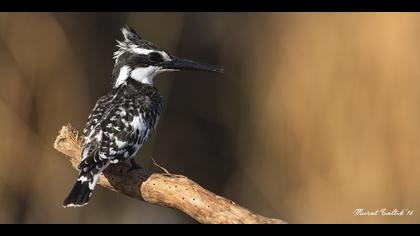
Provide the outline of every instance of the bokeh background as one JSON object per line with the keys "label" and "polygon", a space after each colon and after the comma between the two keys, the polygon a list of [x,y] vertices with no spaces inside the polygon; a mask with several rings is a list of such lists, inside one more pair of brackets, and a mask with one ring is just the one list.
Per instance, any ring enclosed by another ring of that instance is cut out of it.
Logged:
{"label": "bokeh background", "polygon": [[62,155],[51,147],[60,127],[68,122],[81,131],[94,102],[110,88],[115,40],[121,38],[120,27],[126,24],[131,25],[144,37],[179,56],[223,66],[226,72],[222,75],[193,72],[181,72],[161,75],[154,81],[165,100],[163,113],[153,138],[144,147],[136,159],[145,167],[159,172],[152,164],[151,157],[174,173],[184,174],[210,190],[229,198],[263,215],[280,218],[292,223],[420,223],[420,211],[409,217],[360,217],[352,215],[355,208],[420,210],[420,14],[412,13],[0,13],[0,223],[195,223],[190,218],[174,210],[141,202],[98,187],[89,205],[80,209],[63,209],[60,204],[72,186],[77,174]]}

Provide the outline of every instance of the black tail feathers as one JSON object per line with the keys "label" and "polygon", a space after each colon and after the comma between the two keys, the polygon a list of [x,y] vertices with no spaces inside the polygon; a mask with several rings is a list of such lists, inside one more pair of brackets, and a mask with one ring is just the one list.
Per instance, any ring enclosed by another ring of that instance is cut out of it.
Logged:
{"label": "black tail feathers", "polygon": [[95,181],[93,179],[85,181],[79,180],[82,178],[79,178],[76,182],[71,191],[63,203],[63,207],[81,207],[87,205],[92,193],[94,185],[93,181]]}
{"label": "black tail feathers", "polygon": [[[80,169],[82,169],[79,174],[79,176],[76,182],[71,191],[63,203],[63,207],[81,207],[86,205],[89,201],[98,179],[101,173],[109,164],[109,162],[104,162],[89,164],[90,163],[85,161],[80,164]],[[96,159],[91,159],[94,161]]]}

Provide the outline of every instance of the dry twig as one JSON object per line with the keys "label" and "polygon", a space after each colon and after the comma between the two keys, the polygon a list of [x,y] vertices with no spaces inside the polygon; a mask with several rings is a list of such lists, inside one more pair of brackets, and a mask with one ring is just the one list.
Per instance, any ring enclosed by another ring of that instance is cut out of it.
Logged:
{"label": "dry twig", "polygon": [[[99,178],[98,184],[104,187],[147,202],[161,205],[178,209],[201,223],[285,223],[283,220],[268,218],[257,214],[236,204],[232,201],[217,195],[205,189],[196,183],[184,176],[171,174],[165,169],[161,167],[166,173],[162,174],[158,173],[151,174],[143,169],[135,170],[128,172],[130,166],[124,163],[109,166]],[[75,169],[80,161],[82,138],[72,128],[70,124],[62,127],[54,144],[54,148],[67,156]]]}

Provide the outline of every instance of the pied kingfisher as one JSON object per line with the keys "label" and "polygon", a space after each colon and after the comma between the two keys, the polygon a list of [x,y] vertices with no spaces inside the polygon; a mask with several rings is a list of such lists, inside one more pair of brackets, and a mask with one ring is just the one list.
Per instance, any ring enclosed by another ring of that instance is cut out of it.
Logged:
{"label": "pied kingfisher", "polygon": [[99,176],[110,164],[115,164],[122,161],[130,160],[133,168],[140,168],[133,159],[142,145],[146,142],[156,125],[162,108],[162,99],[157,89],[153,85],[153,78],[161,72],[185,70],[197,70],[223,73],[223,70],[209,65],[175,57],[166,51],[154,44],[141,38],[131,27],[125,26],[121,30],[124,37],[123,41],[117,41],[118,50],[114,53],[115,65],[112,73],[113,87],[109,93],[99,98],[90,115],[83,131],[84,139],[81,154],[81,161],[78,167],[80,172],[77,181],[62,205],[66,207],[81,207],[88,203]]}

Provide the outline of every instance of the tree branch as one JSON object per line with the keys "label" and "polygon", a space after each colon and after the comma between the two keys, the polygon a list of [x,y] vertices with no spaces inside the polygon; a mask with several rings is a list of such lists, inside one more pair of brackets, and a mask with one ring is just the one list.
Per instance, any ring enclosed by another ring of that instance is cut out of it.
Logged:
{"label": "tree branch", "polygon": [[[287,223],[278,219],[273,219],[258,215],[236,204],[232,201],[217,195],[205,189],[185,176],[166,173],[165,174],[155,173],[151,174],[143,169],[128,172],[130,165],[124,163],[120,163],[115,165],[110,165],[99,178],[98,184],[111,190],[151,203],[178,209],[201,223]],[[77,169],[80,158],[82,139],[74,129],[69,125],[62,127],[54,143],[54,148],[68,157],[73,167]]]}

